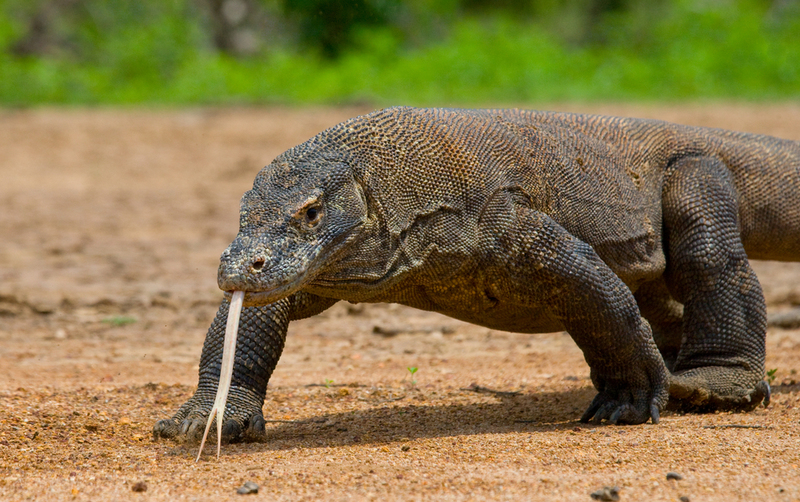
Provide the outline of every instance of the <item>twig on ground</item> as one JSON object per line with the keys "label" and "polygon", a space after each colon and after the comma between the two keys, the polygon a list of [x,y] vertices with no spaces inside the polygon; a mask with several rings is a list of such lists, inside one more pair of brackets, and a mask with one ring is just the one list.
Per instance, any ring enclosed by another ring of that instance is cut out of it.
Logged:
{"label": "twig on ground", "polygon": [[795,329],[800,328],[800,308],[795,308],[785,312],[769,314],[767,320],[768,326],[777,327],[784,329]]}
{"label": "twig on ground", "polygon": [[402,334],[415,333],[421,333],[426,334],[435,332],[439,332],[443,334],[451,334],[456,330],[452,327],[448,326],[433,326],[411,327],[389,328],[376,325],[373,328],[373,334],[388,338]]}
{"label": "twig on ground", "polygon": [[390,402],[394,402],[399,401],[406,398],[406,393],[397,397],[390,398],[378,399],[374,400],[369,398],[358,398],[359,401],[368,402],[372,402],[376,404],[380,404]]}
{"label": "twig on ground", "polygon": [[479,393],[486,393],[494,395],[497,397],[510,397],[520,395],[522,391],[500,391],[480,386],[474,383],[469,386],[460,390],[476,392]]}
{"label": "twig on ground", "polygon": [[730,424],[723,424],[721,425],[706,425],[702,427],[705,429],[717,429],[730,428],[751,429],[770,429],[773,427],[761,425]]}

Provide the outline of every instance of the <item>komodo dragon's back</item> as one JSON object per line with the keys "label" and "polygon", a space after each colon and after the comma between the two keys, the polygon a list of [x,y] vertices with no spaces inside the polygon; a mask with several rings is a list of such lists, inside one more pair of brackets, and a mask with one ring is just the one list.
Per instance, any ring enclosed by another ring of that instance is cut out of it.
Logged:
{"label": "komodo dragon's back", "polygon": [[[547,123],[559,128],[571,129],[606,143],[618,151],[624,165],[618,166],[635,179],[650,169],[657,171],[655,175],[661,182],[670,175],[670,167],[677,161],[693,157],[713,157],[719,159],[731,173],[737,192],[742,241],[750,258],[789,261],[800,261],[800,146],[800,142],[762,135],[712,128],[685,126],[662,121],[588,115],[514,110],[510,113],[528,124]],[[647,187],[655,192],[661,204],[660,184]]]}
{"label": "komodo dragon's back", "polygon": [[[384,134],[401,142],[405,139],[424,145],[423,152],[439,148],[436,165],[406,164],[409,169],[444,167],[445,174],[467,167],[461,155],[466,151],[475,156],[476,183],[482,183],[499,168],[491,160],[502,159],[499,170],[510,170],[513,176],[523,177],[525,185],[539,201],[538,209],[553,211],[558,204],[565,206],[565,200],[571,200],[575,207],[561,208],[563,213],[586,211],[592,206],[616,206],[632,212],[631,199],[637,191],[657,208],[661,205],[661,188],[675,162],[692,157],[716,157],[730,170],[737,191],[742,238],[750,258],[791,261],[800,260],[800,142],[761,135],[712,128],[685,126],[662,121],[593,115],[523,110],[469,110],[398,107],[379,111],[353,120],[384,130]],[[599,240],[610,239],[605,220],[586,232],[604,234]],[[438,157],[454,145],[459,145],[455,158]],[[615,218],[628,219],[625,214],[614,213]]]}
{"label": "komodo dragon's back", "polygon": [[[397,205],[408,220],[419,208],[421,198],[429,205],[459,197],[474,198],[477,187],[497,188],[498,184],[515,182],[526,188],[535,208],[554,216],[592,244],[621,240],[631,232],[641,233],[637,212],[660,212],[662,187],[676,161],[694,157],[715,157],[731,172],[737,192],[742,239],[750,258],[792,261],[800,259],[800,203],[796,203],[800,189],[800,142],[721,129],[679,125],[662,121],[593,115],[508,109],[486,110],[432,109],[395,107],[357,117],[321,134],[325,142],[347,144],[376,160],[367,164],[380,179],[386,194],[403,194]],[[436,197],[433,202],[419,195],[427,189]],[[576,217],[578,213],[592,213],[592,222]]]}
{"label": "komodo dragon's back", "polygon": [[[280,155],[257,175],[253,188],[242,199],[239,235],[222,255],[218,278],[221,290],[247,292],[224,430],[225,438],[264,437],[264,420],[261,410],[269,378],[280,356],[289,322],[321,312],[339,300],[400,303],[511,331],[567,330],[584,353],[598,393],[581,420],[639,423],[657,418],[666,404],[689,411],[749,410],[770,398],[764,375],[766,312],[763,294],[747,257],[800,261],[800,143],[764,136],[646,120],[534,111],[391,108],[342,122]],[[226,297],[210,329],[202,352],[198,390],[173,418],[157,422],[153,433],[160,437],[198,436],[214,400],[228,303]]]}

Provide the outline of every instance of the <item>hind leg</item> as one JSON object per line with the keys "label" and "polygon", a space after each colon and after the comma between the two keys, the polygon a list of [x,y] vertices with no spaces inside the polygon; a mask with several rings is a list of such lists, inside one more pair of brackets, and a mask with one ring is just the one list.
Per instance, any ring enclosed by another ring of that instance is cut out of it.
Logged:
{"label": "hind leg", "polygon": [[663,212],[667,245],[667,284],[674,298],[684,305],[682,341],[672,371],[670,386],[670,407],[693,411],[707,411],[728,409],[751,410],[763,400],[767,404],[769,400],[769,386],[763,381],[765,356],[766,310],[762,291],[742,245],[739,228],[737,194],[727,167],[718,158],[688,158],[678,162],[664,185]]}

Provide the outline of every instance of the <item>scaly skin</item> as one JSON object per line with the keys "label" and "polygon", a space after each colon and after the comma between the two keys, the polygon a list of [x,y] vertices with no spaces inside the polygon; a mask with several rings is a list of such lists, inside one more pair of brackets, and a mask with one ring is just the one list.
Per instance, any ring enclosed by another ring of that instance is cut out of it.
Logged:
{"label": "scaly skin", "polygon": [[[264,432],[262,410],[267,381],[279,358],[289,321],[322,312],[335,302],[394,302],[437,312],[491,328],[527,333],[567,330],[584,353],[597,394],[581,420],[627,424],[655,421],[666,405],[689,411],[748,410],[769,399],[769,388],[764,381],[765,300],[747,258],[800,261],[800,143],[768,137],[645,120],[514,110],[459,110],[392,108],[349,120],[280,155],[257,175],[254,186],[242,199],[239,235],[222,255],[218,278],[220,289],[247,291],[223,439],[260,439]],[[159,421],[153,430],[156,437],[197,439],[212,406],[218,378],[227,303],[223,303],[203,346],[198,391],[171,419]]]}

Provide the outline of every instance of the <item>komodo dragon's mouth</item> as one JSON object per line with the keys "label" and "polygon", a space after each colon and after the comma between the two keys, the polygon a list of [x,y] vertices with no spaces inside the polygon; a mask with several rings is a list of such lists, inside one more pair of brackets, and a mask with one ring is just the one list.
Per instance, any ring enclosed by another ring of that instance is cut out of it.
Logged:
{"label": "komodo dragon's mouth", "polygon": [[[243,308],[266,306],[289,296],[301,289],[307,284],[309,275],[307,271],[290,281],[269,289],[260,291],[240,290],[244,293]],[[225,289],[224,296],[228,301],[232,301],[233,295],[238,289]]]}
{"label": "komodo dragon's mouth", "polygon": [[[284,290],[290,289],[285,287],[274,290],[262,292],[254,291],[246,291],[243,302],[243,307],[249,307],[266,306],[285,297]],[[224,295],[226,299],[231,300],[234,291],[225,291]]]}

